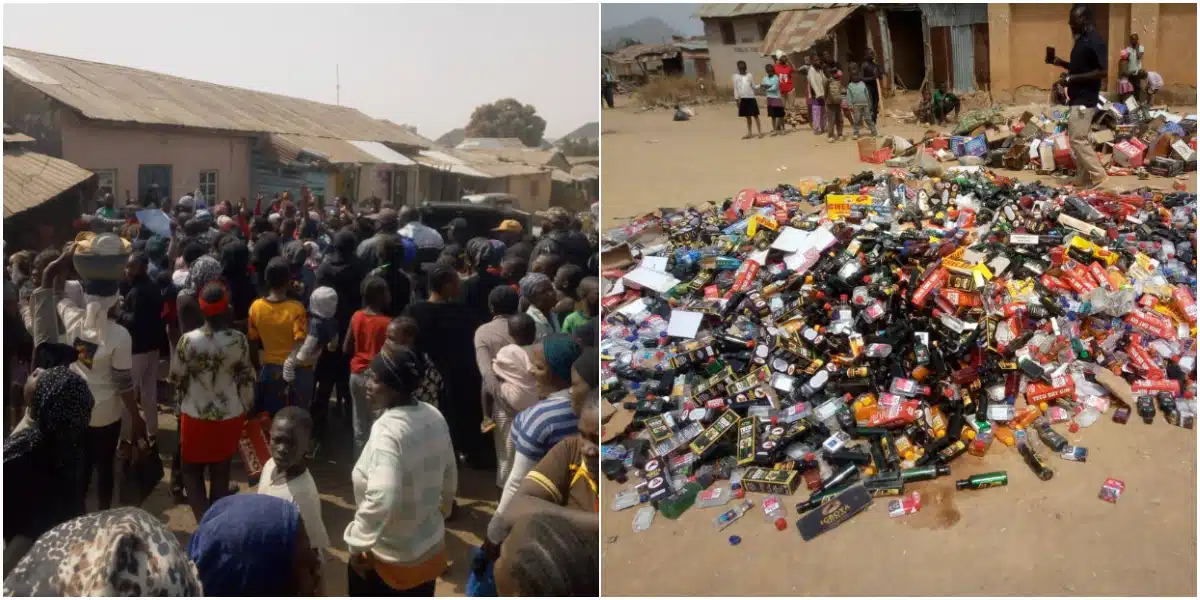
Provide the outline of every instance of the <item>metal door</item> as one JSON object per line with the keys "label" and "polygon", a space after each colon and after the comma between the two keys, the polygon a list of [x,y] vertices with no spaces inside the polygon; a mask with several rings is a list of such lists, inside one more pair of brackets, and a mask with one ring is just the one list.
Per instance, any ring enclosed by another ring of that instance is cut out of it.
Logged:
{"label": "metal door", "polygon": [[975,75],[974,42],[973,29],[971,25],[951,26],[950,36],[953,77],[952,81],[953,89],[958,92],[973,92],[976,88]]}
{"label": "metal door", "polygon": [[156,184],[158,189],[159,201],[173,201],[172,190],[172,165],[138,165],[138,199],[143,200],[151,186]]}

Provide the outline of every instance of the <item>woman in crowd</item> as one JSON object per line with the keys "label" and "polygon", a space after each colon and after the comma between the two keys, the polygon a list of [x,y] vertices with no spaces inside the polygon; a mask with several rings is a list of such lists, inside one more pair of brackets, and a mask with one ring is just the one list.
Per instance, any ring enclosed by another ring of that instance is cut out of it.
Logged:
{"label": "woman in crowd", "polygon": [[[362,307],[361,286],[365,274],[356,256],[357,238],[350,230],[342,230],[335,234],[332,245],[317,270],[316,285],[332,287],[337,292],[338,304],[335,315],[338,331],[345,331],[349,326],[352,315]],[[343,416],[350,410],[352,403],[349,385],[350,371],[350,357],[339,346],[332,351],[323,353],[315,371],[317,382],[316,396],[329,398],[336,389]]]}
{"label": "woman in crowd", "polygon": [[188,552],[198,571],[205,595],[250,597],[281,596],[301,597],[317,595],[322,586],[319,553],[311,546],[299,509],[292,502],[271,496],[259,494],[240,494],[226,497],[212,505],[198,525],[188,544]]}
{"label": "woman in crowd", "polygon": [[246,318],[253,303],[258,296],[250,272],[250,251],[245,242],[234,238],[223,246],[221,252],[221,258],[222,276],[228,288],[233,318],[233,327],[244,333],[247,329]]}
{"label": "woman in crowd", "polygon": [[301,407],[308,408],[313,390],[311,372],[298,371],[294,385],[288,386],[283,379],[283,366],[287,358],[307,338],[307,314],[304,305],[289,295],[291,284],[288,263],[281,257],[274,257],[267,265],[264,279],[269,291],[266,296],[255,301],[251,306],[248,319],[248,337],[251,343],[251,360],[258,363],[258,350],[262,350],[261,367],[259,371],[255,402],[255,412],[266,411],[272,415],[295,399]]}
{"label": "woman in crowd", "polygon": [[387,283],[390,295],[390,300],[387,312],[388,316],[397,317],[404,312],[412,298],[412,282],[404,269],[411,261],[415,260],[416,248],[412,241],[394,236],[381,236],[377,244],[376,250],[380,265],[371,271],[372,275],[379,277]]}
{"label": "woman in crowd", "polygon": [[505,247],[502,242],[485,238],[473,238],[467,245],[468,262],[472,272],[462,283],[462,302],[475,313],[478,322],[483,323],[494,315],[490,315],[489,295],[494,288],[508,284],[502,274],[500,264],[505,252]]}
{"label": "woman in crowd", "polygon": [[488,529],[488,540],[497,545],[503,540],[505,529],[505,511],[528,472],[562,439],[577,432],[579,419],[570,394],[573,367],[582,352],[580,346],[568,336],[559,334],[548,337],[531,347],[529,353],[533,370],[545,399],[518,413],[514,420],[510,434],[515,451],[511,458],[510,472],[494,517]]}
{"label": "woman in crowd", "polygon": [[93,396],[84,379],[64,365],[50,369],[36,370],[29,376],[22,391],[22,398],[28,410],[28,426],[13,433],[4,443],[4,479],[10,483],[4,489],[4,574],[8,573],[41,535],[58,525],[85,513],[85,491],[79,484],[84,462],[85,439],[93,405]]}
{"label": "woman in crowd", "polygon": [[[176,346],[171,365],[171,381],[176,391],[180,408],[180,453],[182,461],[182,477],[189,504],[198,522],[210,506],[229,492],[231,460],[236,452],[247,412],[252,408],[255,378],[250,356],[250,347],[245,335],[232,328],[228,292],[222,282],[209,282],[202,290],[199,305],[205,317],[204,325],[184,335]],[[211,479],[211,492],[205,489],[205,471]]]}
{"label": "woman in crowd", "polygon": [[[86,380],[94,400],[86,443],[83,485],[87,490],[94,469],[97,476],[97,502],[100,510],[111,508],[115,484],[116,451],[121,437],[121,419],[124,410],[131,414],[132,436],[128,442],[144,442],[146,438],[146,425],[136,401],[132,376],[132,340],[127,330],[114,321],[119,301],[117,280],[83,281],[85,305],[79,308],[72,299],[64,298],[57,303],[58,315],[63,325],[61,340],[72,344],[80,355],[70,368]],[[54,296],[62,295],[65,285],[64,270],[73,257],[75,247],[73,243],[67,245],[59,259],[46,268],[49,273],[43,277],[54,276]],[[115,234],[100,234],[92,241],[91,248],[94,255],[120,255],[123,251],[123,243]]]}
{"label": "woman in crowd", "polygon": [[438,264],[431,269],[429,275],[429,300],[411,304],[406,313],[417,321],[419,332],[415,350],[429,356],[442,376],[446,387],[441,408],[445,414],[450,415],[450,429],[455,449],[472,467],[486,470],[493,466],[494,453],[486,444],[480,429],[483,417],[480,399],[481,382],[474,351],[474,333],[478,324],[468,307],[457,300],[460,294],[461,280],[454,268],[445,264]]}
{"label": "woman in crowd", "polygon": [[508,318],[516,314],[519,303],[519,294],[509,286],[499,286],[492,289],[487,299],[492,317],[490,321],[476,329],[474,336],[476,363],[484,383],[483,396],[483,413],[486,419],[490,417],[495,427],[493,435],[497,462],[497,486],[502,487],[507,477],[508,465],[506,449],[511,423],[508,412],[496,402],[495,395],[488,389],[487,382],[495,379],[492,372],[494,360],[502,348],[513,343],[513,339],[509,333]]}
{"label": "woman in crowd", "polygon": [[195,597],[205,595],[196,566],[183,550],[172,531],[161,521],[140,508],[124,507],[86,515],[61,524],[42,535],[12,572],[7,575],[3,585],[5,594],[11,596],[63,596],[86,597],[117,596],[146,596]]}
{"label": "woman in crowd", "polygon": [[553,311],[558,302],[558,297],[552,281],[549,276],[535,272],[531,272],[521,279],[520,284],[521,297],[530,304],[525,312],[534,320],[537,327],[537,339],[542,339],[562,330],[557,316]]}
{"label": "woman in crowd", "polygon": [[447,565],[444,520],[450,511],[457,486],[456,461],[446,421],[437,409],[412,397],[421,379],[417,357],[407,348],[390,346],[371,360],[366,389],[372,406],[384,410],[372,427],[369,439],[351,474],[357,507],[353,521],[346,528],[344,538],[349,547],[348,590],[350,596],[434,596],[437,578]]}
{"label": "woman in crowd", "polygon": [[[339,346],[341,331],[338,327],[335,318],[338,301],[337,293],[331,287],[323,286],[315,289],[309,299],[307,336],[302,344],[285,362],[283,370],[283,379],[290,384],[295,384],[297,371],[306,371],[307,375],[299,379],[314,381],[314,369],[324,353]],[[313,454],[317,452],[324,435],[328,412],[329,395],[314,396],[310,410],[314,423]]]}

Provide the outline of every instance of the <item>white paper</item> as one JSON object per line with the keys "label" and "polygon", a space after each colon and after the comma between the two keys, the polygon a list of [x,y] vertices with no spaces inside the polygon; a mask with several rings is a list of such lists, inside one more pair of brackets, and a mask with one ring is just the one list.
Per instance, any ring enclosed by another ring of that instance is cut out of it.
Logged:
{"label": "white paper", "polygon": [[809,234],[807,231],[794,228],[789,226],[785,226],[770,247],[787,253],[797,252]]}
{"label": "white paper", "polygon": [[669,337],[694,338],[699,330],[704,314],[699,312],[686,311],[682,310],[673,310],[669,321],[667,333]]}
{"label": "white paper", "polygon": [[649,289],[663,295],[672,288],[680,283],[681,281],[667,273],[647,268],[643,266],[639,266],[625,275],[623,280],[627,283],[637,287]]}
{"label": "white paper", "polygon": [[646,301],[642,298],[638,298],[617,309],[617,312],[627,316],[633,316],[643,312],[647,311]]}
{"label": "white paper", "polygon": [[656,271],[665,272],[668,267],[668,258],[664,256],[647,256],[642,259],[640,266]]}
{"label": "white paper", "polygon": [[618,279],[614,282],[606,295],[609,296],[614,296],[624,294],[625,288],[623,281]]}

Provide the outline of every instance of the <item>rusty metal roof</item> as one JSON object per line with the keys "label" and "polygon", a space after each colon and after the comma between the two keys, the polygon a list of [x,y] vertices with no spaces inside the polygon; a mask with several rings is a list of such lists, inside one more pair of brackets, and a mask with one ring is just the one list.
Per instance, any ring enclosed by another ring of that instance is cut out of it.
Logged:
{"label": "rusty metal roof", "polygon": [[4,155],[3,211],[6,218],[42,204],[94,176],[92,172],[79,167],[68,161],[37,153],[19,150],[6,149]]}
{"label": "rusty metal roof", "polygon": [[808,8],[785,11],[776,16],[762,44],[760,51],[763,55],[771,54],[778,50],[782,50],[786,53],[801,53],[806,51],[826,35],[859,7],[859,5],[808,5]]}
{"label": "rusty metal roof", "polygon": [[[548,154],[552,153],[535,150],[507,150],[462,150],[454,151],[453,155],[468,163],[474,168],[496,177],[503,177],[536,174],[549,169],[523,160],[510,160],[503,155],[507,154],[511,156],[513,152],[524,152]],[[532,158],[525,159],[531,161],[537,160]]]}
{"label": "rusty metal roof", "polygon": [[442,149],[422,150],[412,156],[416,163],[422,166],[448,171],[452,173],[472,177],[492,179],[496,176],[478,169],[472,164],[460,157],[453,155],[450,150]]}
{"label": "rusty metal roof", "polygon": [[675,43],[667,43],[663,44],[633,44],[616,51],[611,56],[612,60],[622,63],[631,63],[644,56],[653,56],[659,58],[676,56],[680,51],[680,47]]}
{"label": "rusty metal roof", "polygon": [[694,15],[700,18],[725,18],[782,12],[787,10],[800,9],[813,5],[805,4],[788,4],[768,3],[764,4],[744,3],[703,3]]}
{"label": "rusty metal roof", "polygon": [[391,122],[372,118],[356,109],[274,94],[214,84],[120,66],[69,58],[4,47],[4,73],[13,76],[91,119],[117,122],[189,127],[249,133],[275,133],[339,139],[387,142],[422,148],[431,147],[430,141]]}

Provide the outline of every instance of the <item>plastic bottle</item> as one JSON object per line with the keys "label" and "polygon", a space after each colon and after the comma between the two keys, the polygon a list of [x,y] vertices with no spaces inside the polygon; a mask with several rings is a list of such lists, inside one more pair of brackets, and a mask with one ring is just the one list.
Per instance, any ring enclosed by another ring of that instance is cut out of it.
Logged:
{"label": "plastic bottle", "polygon": [[786,514],[786,510],[777,495],[771,495],[762,500],[762,506],[765,518],[769,522],[774,524],[777,529],[781,531],[787,529]]}
{"label": "plastic bottle", "polygon": [[735,495],[729,487],[725,486],[720,486],[700,492],[697,496],[694,505],[697,508],[707,508],[715,506],[722,506],[734,499]]}
{"label": "plastic bottle", "polygon": [[743,501],[721,514],[714,518],[713,523],[714,527],[717,531],[721,531],[746,514],[753,506],[752,500],[744,500]]}

